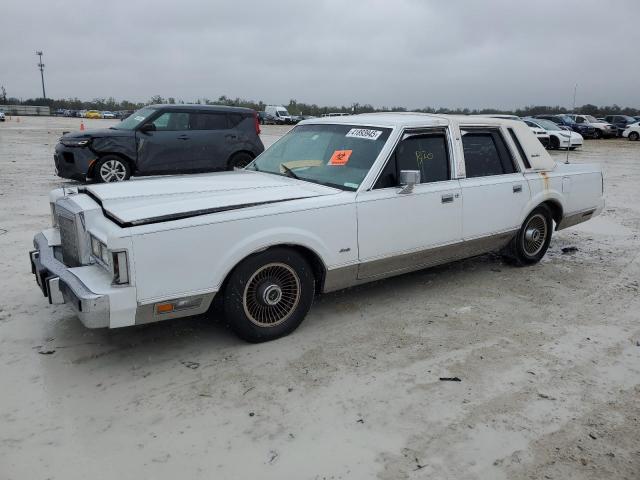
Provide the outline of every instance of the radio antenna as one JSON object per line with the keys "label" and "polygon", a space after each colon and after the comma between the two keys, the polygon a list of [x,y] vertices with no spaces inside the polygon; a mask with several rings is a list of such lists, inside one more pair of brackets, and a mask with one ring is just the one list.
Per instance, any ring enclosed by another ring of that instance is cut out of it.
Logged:
{"label": "radio antenna", "polygon": [[[575,113],[576,103],[576,98],[577,88],[578,84],[576,83],[574,86],[573,104],[572,108],[572,112]],[[567,164],[571,163],[569,161],[569,157],[571,146],[571,134],[570,132],[569,142],[568,144],[565,163]]]}

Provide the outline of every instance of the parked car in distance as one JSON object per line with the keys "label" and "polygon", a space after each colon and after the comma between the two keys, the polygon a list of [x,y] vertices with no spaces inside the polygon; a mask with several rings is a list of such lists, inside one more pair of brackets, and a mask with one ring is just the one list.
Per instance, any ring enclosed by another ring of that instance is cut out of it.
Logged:
{"label": "parked car in distance", "polygon": [[136,112],[131,116],[107,129],[89,130],[70,133],[62,136],[55,149],[54,161],[57,173],[60,177],[84,181],[90,179],[100,182],[115,182],[127,180],[132,175],[147,175],[193,173],[220,170],[228,170],[245,166],[264,150],[259,134],[259,126],[256,112],[245,108],[195,105],[151,105]]}
{"label": "parked car in distance", "polygon": [[584,138],[596,138],[597,133],[596,128],[589,125],[581,124],[575,122],[572,118],[565,114],[558,114],[554,115],[536,115],[535,118],[544,119],[549,120],[559,125],[564,126],[571,130],[580,134]]}
{"label": "parked car in distance", "polygon": [[258,113],[258,117],[261,125],[271,125],[276,124],[275,117],[271,114],[269,114],[264,111],[259,111]]}
{"label": "parked car in distance", "polygon": [[265,109],[265,113],[272,116],[276,124],[293,124],[293,120],[292,117],[286,109],[286,108],[282,106],[268,105]]}
{"label": "parked car in distance", "polygon": [[629,124],[622,134],[622,137],[627,138],[632,141],[638,141],[640,138],[640,122],[635,122],[637,123]]}
{"label": "parked car in distance", "polygon": [[[528,125],[536,137],[545,148],[550,148],[550,136],[548,132],[542,128],[537,127]],[[524,121],[519,117],[514,115],[500,114],[490,114],[488,115],[484,115],[486,117],[495,118],[499,118],[517,121]],[[483,115],[475,115],[478,116],[483,116]]]}
{"label": "parked car in distance", "polygon": [[116,118],[123,120],[127,118],[135,112],[132,110],[122,110],[124,111],[119,111],[115,112]]}
{"label": "parked car in distance", "polygon": [[83,118],[87,117],[86,116],[87,111],[85,110],[79,110],[78,113],[78,117]]}
{"label": "parked car in distance", "polygon": [[553,232],[589,220],[603,209],[603,178],[599,165],[555,163],[525,124],[502,119],[402,113],[398,114],[368,114],[345,117],[308,120],[298,125],[243,170],[205,175],[143,180],[117,185],[92,185],[54,190],[50,196],[54,226],[37,234],[29,257],[42,293],[54,304],[68,303],[87,327],[121,327],[206,313],[216,297],[225,319],[242,339],[257,343],[290,334],[304,319],[316,295],[492,251],[502,251],[515,265],[533,265],[545,255]]}
{"label": "parked car in distance", "polygon": [[634,123],[636,123],[636,119],[633,117],[625,115],[609,115],[605,116],[605,120],[613,125],[617,128],[618,136],[621,136],[628,126]]}
{"label": "parked car in distance", "polygon": [[609,123],[601,121],[590,115],[574,114],[567,114],[572,119],[578,124],[588,125],[595,128],[595,133],[593,138],[608,138],[617,136],[617,131],[616,127]]}
{"label": "parked car in distance", "polygon": [[89,119],[98,119],[102,118],[102,114],[100,111],[94,110],[89,110],[87,111],[86,112],[85,117]]}
{"label": "parked car in distance", "polygon": [[6,119],[5,114],[4,112],[0,112],[0,122],[5,122]]}
{"label": "parked car in distance", "polygon": [[102,118],[107,119],[112,119],[116,118],[116,116],[113,112],[109,111],[102,111],[101,114]]}
{"label": "parked car in distance", "polygon": [[578,133],[564,126],[559,125],[552,121],[540,118],[525,117],[523,120],[529,127],[540,128],[545,130],[550,135],[550,144],[549,148],[554,149],[568,149],[573,150],[583,145],[583,137]]}

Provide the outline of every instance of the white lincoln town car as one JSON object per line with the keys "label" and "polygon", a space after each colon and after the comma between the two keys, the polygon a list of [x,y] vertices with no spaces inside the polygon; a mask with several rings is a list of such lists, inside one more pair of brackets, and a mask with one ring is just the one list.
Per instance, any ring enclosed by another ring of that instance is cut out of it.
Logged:
{"label": "white lincoln town car", "polygon": [[516,266],[537,263],[545,254],[554,231],[583,222],[600,213],[603,207],[603,178],[599,165],[555,163],[525,123],[503,119],[402,113],[321,118],[302,122],[242,170],[59,189],[50,194],[53,226],[37,234],[29,258],[38,284],[50,303],[68,303],[87,327],[121,327],[202,314],[216,306],[236,333],[246,341],[259,342],[287,335],[301,323],[318,294],[493,251],[502,251]]}

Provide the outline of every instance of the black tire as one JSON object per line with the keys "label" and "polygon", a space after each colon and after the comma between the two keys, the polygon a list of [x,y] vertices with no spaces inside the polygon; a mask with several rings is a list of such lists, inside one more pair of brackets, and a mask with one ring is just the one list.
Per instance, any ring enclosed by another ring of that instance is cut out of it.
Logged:
{"label": "black tire", "polygon": [[100,183],[104,183],[125,181],[129,179],[131,175],[131,169],[129,163],[121,158],[113,155],[109,155],[99,159],[96,164],[93,170],[93,177],[96,182]]}
{"label": "black tire", "polygon": [[517,266],[525,266],[534,264],[540,261],[545,255],[550,243],[553,229],[553,221],[551,213],[547,207],[540,205],[528,215],[520,229],[509,245],[506,250],[507,257]]}
{"label": "black tire", "polygon": [[550,149],[555,150],[559,149],[560,147],[560,143],[558,138],[554,136],[551,136],[550,139]]}
{"label": "black tire", "polygon": [[282,247],[276,247],[253,255],[242,261],[231,273],[225,286],[223,294],[223,310],[226,320],[237,335],[246,341],[254,343],[267,341],[286,336],[298,327],[308,312],[313,301],[315,281],[312,268],[302,255],[294,250]]}
{"label": "black tire", "polygon": [[231,157],[228,163],[228,170],[233,170],[236,168],[245,168],[248,164],[252,162],[254,157],[250,154],[246,152],[238,152]]}
{"label": "black tire", "polygon": [[593,135],[593,139],[601,139],[603,135],[602,136],[602,132],[598,129],[597,128]]}
{"label": "black tire", "polygon": [[640,138],[640,134],[637,132],[630,132],[628,136],[628,139],[631,141],[638,141]]}

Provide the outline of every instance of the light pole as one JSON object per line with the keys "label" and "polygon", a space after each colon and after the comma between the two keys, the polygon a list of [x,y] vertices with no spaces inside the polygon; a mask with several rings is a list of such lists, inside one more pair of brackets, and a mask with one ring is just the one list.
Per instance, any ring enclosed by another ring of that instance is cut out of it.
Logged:
{"label": "light pole", "polygon": [[42,61],[42,57],[43,53],[42,51],[36,51],[36,55],[40,56],[39,57],[39,61],[38,66],[40,70],[41,74],[42,86],[43,99],[46,99],[45,87],[44,80],[44,75],[43,73],[45,65]]}

